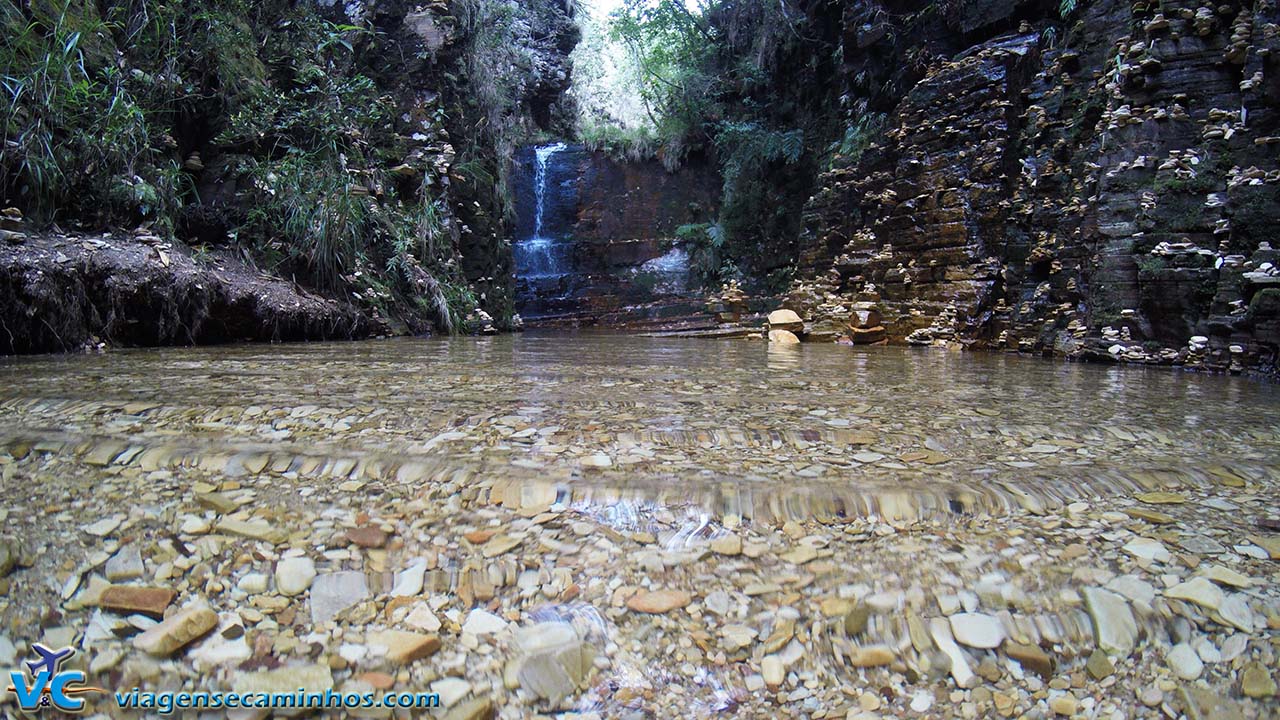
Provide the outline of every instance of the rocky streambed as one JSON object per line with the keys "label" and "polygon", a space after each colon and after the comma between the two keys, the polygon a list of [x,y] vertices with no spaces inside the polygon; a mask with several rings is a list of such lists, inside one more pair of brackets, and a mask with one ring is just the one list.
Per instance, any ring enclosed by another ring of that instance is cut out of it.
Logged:
{"label": "rocky streambed", "polygon": [[[0,666],[15,667],[33,642],[74,646],[93,683],[111,689],[437,691],[448,718],[523,717],[1274,717],[1280,613],[1276,388],[1250,381],[893,348],[789,347],[611,336],[521,337],[123,352],[100,356],[14,359],[0,366],[0,486],[5,494],[0,569]],[[101,698],[91,698],[90,717],[130,717]]]}

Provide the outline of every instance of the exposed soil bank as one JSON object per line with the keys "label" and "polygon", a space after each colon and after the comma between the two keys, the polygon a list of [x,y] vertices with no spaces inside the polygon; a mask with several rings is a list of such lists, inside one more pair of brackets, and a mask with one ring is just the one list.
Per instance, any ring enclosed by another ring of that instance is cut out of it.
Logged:
{"label": "exposed soil bank", "polygon": [[228,252],[217,250],[194,257],[190,248],[149,235],[108,234],[27,236],[17,244],[0,244],[0,353],[63,352],[102,342],[117,345],[144,346],[220,343],[234,341],[284,341],[350,339],[391,331],[385,321],[349,303],[307,292],[290,281],[263,273]]}

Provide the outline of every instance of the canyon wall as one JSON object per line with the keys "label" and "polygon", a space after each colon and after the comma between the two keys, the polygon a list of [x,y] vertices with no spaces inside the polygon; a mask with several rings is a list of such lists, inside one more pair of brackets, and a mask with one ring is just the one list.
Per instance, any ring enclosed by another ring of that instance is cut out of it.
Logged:
{"label": "canyon wall", "polygon": [[[241,3],[237,0],[133,4],[71,0],[65,14],[40,3],[13,6],[0,16],[6,32],[26,42],[8,56],[5,75],[74,85],[44,94],[28,93],[6,118],[6,149],[0,156],[3,216],[0,226],[0,353],[62,351],[102,344],[176,344],[244,340],[345,338],[405,332],[492,331],[512,327],[515,297],[509,222],[514,215],[506,175],[516,148],[539,136],[574,133],[570,54],[581,36],[568,0],[462,0],[416,3],[394,0]],[[80,73],[43,73],[38,65],[47,44],[77,60]],[[113,97],[109,112],[94,104]]]}
{"label": "canyon wall", "polygon": [[[696,160],[671,173],[658,160],[627,162],[573,145],[555,155],[547,169],[542,234],[558,239],[563,273],[552,277],[516,278],[525,302],[519,310],[526,323],[623,324],[634,326],[650,320],[694,315],[698,309],[695,269],[690,267],[690,253],[697,253],[677,232],[681,226],[708,222],[716,216],[720,184],[717,172],[706,161]],[[517,154],[512,180],[518,219],[513,231],[518,242],[535,234],[534,148],[524,148]]]}
{"label": "canyon wall", "polygon": [[[973,2],[949,15],[889,15],[860,6],[847,10],[845,79],[850,97],[868,97],[866,77],[890,77],[882,57],[925,58],[919,77],[905,76],[907,91],[891,106],[886,131],[855,159],[838,160],[820,178],[806,209],[801,267],[808,279],[792,294],[792,304],[812,315],[858,297],[878,301],[890,338],[1132,361],[1274,369],[1280,340],[1280,280],[1275,269],[1275,222],[1280,216],[1280,88],[1278,16],[1273,1],[1217,3],[1103,0],[1083,5],[1064,24],[1038,4],[1005,2]],[[897,22],[918,33],[901,41]]]}

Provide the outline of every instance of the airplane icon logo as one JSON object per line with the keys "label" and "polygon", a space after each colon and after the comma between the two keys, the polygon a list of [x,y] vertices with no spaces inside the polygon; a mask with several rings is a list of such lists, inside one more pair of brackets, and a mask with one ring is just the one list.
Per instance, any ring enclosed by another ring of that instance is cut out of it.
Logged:
{"label": "airplane icon logo", "polygon": [[38,660],[24,662],[32,676],[36,677],[42,672],[41,668],[51,676],[57,673],[58,669],[62,662],[71,658],[76,652],[73,647],[68,647],[55,651],[40,643],[32,644],[32,649],[40,656]]}
{"label": "airplane icon logo", "polygon": [[11,682],[7,690],[15,695],[21,708],[27,711],[36,711],[51,707],[64,712],[73,713],[84,709],[85,701],[77,696],[87,693],[106,693],[106,689],[85,686],[86,673],[76,670],[60,670],[61,665],[75,654],[73,646],[55,650],[36,642],[32,647],[38,658],[24,663],[30,674],[30,679],[21,671],[10,672]]}

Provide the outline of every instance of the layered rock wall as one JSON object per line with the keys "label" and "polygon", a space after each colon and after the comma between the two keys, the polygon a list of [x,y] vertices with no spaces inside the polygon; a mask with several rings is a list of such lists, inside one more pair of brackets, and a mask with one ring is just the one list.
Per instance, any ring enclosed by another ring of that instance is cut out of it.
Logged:
{"label": "layered rock wall", "polygon": [[1151,3],[1106,0],[1081,7],[1079,21],[1070,30],[1036,15],[1034,6],[1010,5],[1002,20],[988,22],[995,12],[973,18],[968,37],[994,34],[963,51],[934,61],[894,108],[887,133],[854,164],[837,165],[823,175],[806,209],[807,249],[802,263],[819,292],[848,296],[875,285],[890,337],[1127,360],[1274,368],[1280,337],[1275,334],[1277,294],[1273,223],[1280,215],[1279,69],[1274,53],[1280,43],[1274,3]]}
{"label": "layered rock wall", "polygon": [[[569,247],[565,261],[567,274],[558,278],[516,279],[524,300],[521,312],[526,321],[570,321],[578,323],[631,324],[665,314],[677,316],[695,314],[698,304],[687,304],[697,288],[689,258],[697,252],[676,235],[680,226],[714,219],[720,185],[716,171],[701,161],[690,162],[674,173],[666,170],[659,161],[625,162],[575,146],[556,154],[553,167],[549,167],[543,222],[544,233]],[[519,219],[514,236],[525,239],[533,234],[534,202],[534,156],[532,147],[520,151],[512,177]]]}

